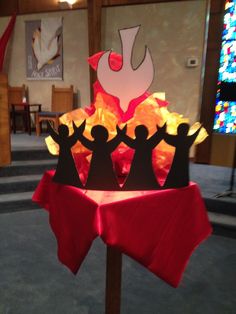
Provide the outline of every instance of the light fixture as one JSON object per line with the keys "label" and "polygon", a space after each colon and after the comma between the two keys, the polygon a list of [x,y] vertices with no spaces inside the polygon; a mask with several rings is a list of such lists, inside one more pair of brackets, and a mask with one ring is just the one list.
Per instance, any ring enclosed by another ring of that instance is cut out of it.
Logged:
{"label": "light fixture", "polygon": [[59,0],[58,2],[61,8],[65,8],[69,6],[71,9],[73,6],[77,1],[78,0]]}

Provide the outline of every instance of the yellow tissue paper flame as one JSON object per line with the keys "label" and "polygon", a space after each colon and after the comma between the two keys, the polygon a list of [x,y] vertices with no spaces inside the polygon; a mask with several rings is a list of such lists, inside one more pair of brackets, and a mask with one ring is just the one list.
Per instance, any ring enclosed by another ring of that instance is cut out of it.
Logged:
{"label": "yellow tissue paper flame", "polygon": [[[87,138],[92,139],[91,134],[91,128],[95,125],[99,124],[105,126],[109,133],[109,139],[113,138],[116,134],[116,129],[117,123],[121,129],[127,124],[127,134],[134,139],[134,130],[137,125],[143,124],[149,129],[149,137],[156,132],[158,126],[162,126],[165,122],[167,126],[166,131],[170,134],[177,134],[177,129],[180,123],[189,123],[189,119],[182,116],[182,115],[175,112],[171,112],[165,107],[160,107],[156,100],[156,94],[151,95],[136,107],[132,118],[124,123],[120,123],[116,112],[114,113],[109,107],[100,93],[98,93],[95,102],[95,112],[89,116],[84,109],[77,109],[63,115],[60,119],[60,123],[68,125],[70,136],[73,132],[72,120],[78,127],[86,118],[86,125],[84,134]],[[171,164],[175,149],[162,140],[154,150],[154,167],[159,169],[167,167]],[[59,147],[49,135],[45,140],[50,153],[54,155],[57,155],[59,151]],[[77,142],[72,148],[73,154],[84,153],[91,154],[91,152],[84,147],[78,140]],[[201,143],[208,135],[205,129],[202,127],[194,143],[195,144]],[[201,125],[198,121],[190,127],[189,134],[190,135],[196,132]],[[119,148],[126,147],[125,143],[120,143]]]}

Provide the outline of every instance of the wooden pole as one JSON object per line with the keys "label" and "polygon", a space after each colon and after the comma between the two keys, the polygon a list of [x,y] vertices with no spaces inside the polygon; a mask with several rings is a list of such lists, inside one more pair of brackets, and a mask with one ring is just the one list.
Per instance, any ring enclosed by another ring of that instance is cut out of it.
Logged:
{"label": "wooden pole", "polygon": [[210,161],[213,129],[216,96],[218,76],[219,62],[222,38],[224,10],[225,0],[210,0],[210,10],[208,19],[209,21],[208,33],[206,45],[207,45],[206,54],[204,65],[204,79],[202,89],[202,94],[200,114],[200,120],[203,125],[206,129],[209,135],[204,142],[196,146],[196,156],[195,161],[199,163],[209,163]]}
{"label": "wooden pole", "polygon": [[7,75],[2,73],[0,73],[0,167],[5,166],[11,163],[11,154],[10,133],[10,127],[9,116],[8,95],[8,86]]}
{"label": "wooden pole", "polygon": [[120,314],[121,296],[121,292],[122,270],[122,253],[118,250],[114,248],[107,246],[107,252],[106,275],[106,309],[105,313],[108,314]]}
{"label": "wooden pole", "polygon": [[[102,0],[88,0],[87,4],[88,8],[88,30],[89,52],[89,56],[90,56],[100,51],[101,51],[101,24],[102,4]],[[96,80],[97,79],[96,72],[90,67],[90,96],[91,102],[93,99],[93,84]]]}

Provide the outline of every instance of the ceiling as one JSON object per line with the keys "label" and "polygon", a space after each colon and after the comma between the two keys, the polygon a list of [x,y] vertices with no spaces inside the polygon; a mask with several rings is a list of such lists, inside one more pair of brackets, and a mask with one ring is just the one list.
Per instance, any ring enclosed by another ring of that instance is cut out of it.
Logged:
{"label": "ceiling", "polygon": [[[0,16],[10,16],[15,12],[19,15],[24,14],[39,13],[46,12],[50,12],[64,10],[69,10],[71,9],[65,0],[65,2],[61,4],[58,0],[0,0]],[[191,0],[78,0],[72,7],[72,9],[83,9],[87,8],[88,2],[90,2],[90,6],[97,6],[100,4],[103,6],[132,5],[139,4],[152,3],[178,1],[193,1]]]}

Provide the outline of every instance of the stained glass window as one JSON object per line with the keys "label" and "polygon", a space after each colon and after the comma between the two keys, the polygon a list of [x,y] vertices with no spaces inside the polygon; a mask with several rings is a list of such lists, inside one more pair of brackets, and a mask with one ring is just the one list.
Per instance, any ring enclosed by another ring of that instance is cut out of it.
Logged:
{"label": "stained glass window", "polygon": [[235,101],[224,99],[222,101],[221,92],[221,82],[230,83],[236,83],[236,0],[227,0],[225,6],[224,24],[224,28],[222,36],[222,42],[220,58],[220,64],[218,78],[218,86],[216,98],[214,129],[215,132],[224,133],[236,133],[236,100]]}

